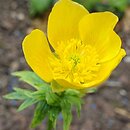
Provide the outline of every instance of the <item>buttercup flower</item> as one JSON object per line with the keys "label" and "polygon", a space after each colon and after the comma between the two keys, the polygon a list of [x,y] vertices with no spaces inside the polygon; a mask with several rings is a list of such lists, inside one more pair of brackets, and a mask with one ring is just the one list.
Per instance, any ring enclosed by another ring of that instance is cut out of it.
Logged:
{"label": "buttercup flower", "polygon": [[[61,86],[63,90],[69,88],[78,89],[82,89],[99,85],[107,79],[122,59],[126,54],[124,49],[121,49],[121,42],[120,38],[113,30],[118,20],[117,16],[110,12],[89,13],[84,7],[70,0],[59,0],[55,5],[52,10],[49,17],[48,24],[48,31],[47,29],[48,40],[43,32],[37,29],[33,31],[24,39],[23,44],[23,51],[27,62],[36,74],[48,83],[55,82]],[[49,42],[54,50],[52,52],[49,46]]]}

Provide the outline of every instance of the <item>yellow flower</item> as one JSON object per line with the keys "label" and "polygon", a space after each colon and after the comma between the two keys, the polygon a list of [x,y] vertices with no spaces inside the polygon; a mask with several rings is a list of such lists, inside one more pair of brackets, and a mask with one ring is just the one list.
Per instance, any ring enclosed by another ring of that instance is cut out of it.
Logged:
{"label": "yellow flower", "polygon": [[[44,81],[49,82],[55,81],[57,83],[62,87],[62,89],[72,88],[76,89],[80,89],[97,86],[106,80],[122,59],[126,54],[124,49],[121,49],[121,42],[120,38],[113,30],[118,20],[117,16],[110,12],[89,13],[84,7],[70,0],[59,0],[55,5],[52,10],[49,17],[48,23],[48,41],[47,39],[44,33],[37,29],[33,31],[24,39],[23,44],[23,48],[24,54],[28,64],[30,65],[34,72],[38,74]],[[48,42],[49,42],[55,51],[51,52]]]}

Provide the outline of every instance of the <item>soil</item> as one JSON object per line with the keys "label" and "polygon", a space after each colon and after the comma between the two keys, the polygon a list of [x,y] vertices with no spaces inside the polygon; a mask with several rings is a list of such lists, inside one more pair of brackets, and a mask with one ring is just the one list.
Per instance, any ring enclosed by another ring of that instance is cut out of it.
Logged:
{"label": "soil", "polygon": [[[31,121],[33,114],[34,107],[31,107],[21,112],[17,112],[17,108],[20,102],[12,101],[8,101],[2,98],[2,95],[12,91],[13,86],[23,87],[23,86],[27,87],[26,84],[19,82],[17,78],[10,76],[11,72],[22,70],[28,70],[30,69],[26,63],[23,55],[21,47],[21,43],[25,35],[35,28],[39,28],[46,32],[47,18],[49,13],[44,14],[42,18],[30,19],[28,12],[28,0],[0,0],[0,60],[0,130],[33,130],[29,126],[29,124]],[[78,118],[74,110],[73,114],[74,118],[73,119],[70,130],[130,130],[130,79],[130,20],[130,7],[125,12],[123,19],[118,23],[116,30],[121,37],[123,42],[123,46],[127,52],[127,56],[123,60],[116,70],[112,73],[111,77],[103,84],[95,94],[91,94],[87,95],[84,99],[85,103],[82,107],[81,116],[82,117]],[[40,126],[34,129],[35,130],[46,130],[46,122],[44,121]],[[62,116],[59,116],[57,130],[62,130]]]}

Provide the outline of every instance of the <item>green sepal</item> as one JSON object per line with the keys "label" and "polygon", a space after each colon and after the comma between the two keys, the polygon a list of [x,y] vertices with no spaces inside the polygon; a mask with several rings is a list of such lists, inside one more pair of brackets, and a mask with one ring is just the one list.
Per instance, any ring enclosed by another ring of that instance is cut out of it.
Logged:
{"label": "green sepal", "polygon": [[58,105],[60,101],[60,97],[56,94],[51,91],[47,93],[46,94],[46,100],[49,105],[52,105],[57,106]]}
{"label": "green sepal", "polygon": [[58,92],[56,93],[63,92],[65,90],[63,86],[59,85],[56,81],[53,80],[51,83],[51,87],[53,92]]}

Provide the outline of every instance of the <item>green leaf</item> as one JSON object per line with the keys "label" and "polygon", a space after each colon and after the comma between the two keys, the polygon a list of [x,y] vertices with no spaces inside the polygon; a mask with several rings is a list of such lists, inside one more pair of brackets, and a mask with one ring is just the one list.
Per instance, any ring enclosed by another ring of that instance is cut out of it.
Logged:
{"label": "green leaf", "polygon": [[27,98],[24,94],[18,94],[17,92],[14,92],[10,93],[4,96],[3,97],[7,99],[12,99],[19,100],[23,100]]}
{"label": "green leaf", "polygon": [[32,121],[31,126],[33,129],[35,127],[43,121],[47,114],[49,109],[49,107],[46,102],[41,101],[41,102],[38,103],[35,110],[34,116]]}
{"label": "green leaf", "polygon": [[45,95],[46,97],[46,91],[42,90],[38,91],[36,91],[32,93],[32,97],[40,101],[41,100],[45,100],[46,99]]}
{"label": "green leaf", "polygon": [[32,97],[32,95],[33,91],[29,90],[22,89],[20,88],[16,88],[16,87],[12,89],[15,91],[20,95],[24,95],[26,97]]}
{"label": "green leaf", "polygon": [[53,128],[53,122],[52,121],[48,119],[47,130],[52,130]]}
{"label": "green leaf", "polygon": [[77,113],[80,118],[81,106],[83,102],[81,98],[77,96],[73,96],[69,95],[67,96],[66,97],[67,102],[68,102],[72,105],[76,107]]}
{"label": "green leaf", "polygon": [[81,103],[77,103],[79,104],[76,104],[76,108],[78,117],[80,117],[81,111]]}
{"label": "green leaf", "polygon": [[82,103],[83,105],[83,100],[81,98],[77,98],[77,102],[75,98],[75,102],[73,103],[76,107],[78,117],[80,117],[81,109]]}
{"label": "green leaf", "polygon": [[30,106],[38,102],[38,100],[31,98],[27,98],[20,106],[18,109],[18,111],[21,111]]}
{"label": "green leaf", "polygon": [[32,92],[24,89],[17,88],[13,88],[15,92],[13,92],[4,96],[3,97],[7,99],[11,99],[22,100],[27,99],[27,98],[32,96]]}
{"label": "green leaf", "polygon": [[59,106],[57,107],[51,107],[48,112],[49,120],[50,122],[51,120],[51,128],[52,126],[55,130],[56,128],[56,124],[57,118],[60,112],[61,112],[61,108]]}
{"label": "green leaf", "polygon": [[75,106],[77,111],[78,116],[80,117],[81,107],[81,106],[83,103],[83,101],[81,97],[83,97],[86,91],[84,90],[79,90],[81,91],[70,89],[66,90],[66,92],[64,94],[64,98],[67,102],[71,104],[71,106]]}
{"label": "green leaf", "polygon": [[65,100],[62,100],[61,105],[62,113],[64,122],[63,129],[65,130],[69,130],[69,129],[72,119],[71,106],[72,105]]}
{"label": "green leaf", "polygon": [[15,76],[19,77],[21,81],[23,81],[27,83],[33,87],[38,90],[41,89],[47,89],[45,88],[49,86],[49,84],[45,82],[33,72],[29,71],[18,71],[20,72],[15,72],[11,74],[14,76]]}

